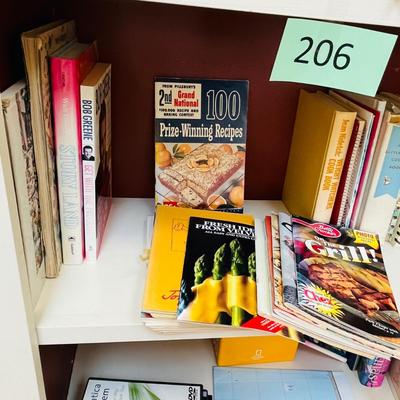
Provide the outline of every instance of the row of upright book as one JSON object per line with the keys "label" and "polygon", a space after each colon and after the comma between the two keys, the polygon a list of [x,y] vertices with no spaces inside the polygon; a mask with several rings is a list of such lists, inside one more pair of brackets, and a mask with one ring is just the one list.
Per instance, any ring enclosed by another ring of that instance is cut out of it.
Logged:
{"label": "row of upright book", "polygon": [[399,171],[400,115],[400,96],[389,93],[381,93],[374,98],[347,92],[338,92],[330,90],[329,93],[301,91],[297,111],[292,142],[283,193],[283,200],[291,213],[324,222],[376,232],[392,244],[399,243],[400,234],[398,225],[400,177]]}
{"label": "row of upright book", "polygon": [[54,278],[58,275],[61,264],[80,264],[85,259],[96,260],[111,204],[111,64],[99,63],[96,43],[82,44],[77,41],[74,21],[53,23],[22,34],[22,42],[25,58],[27,81],[20,81],[1,93],[2,117],[1,131],[6,151],[2,158],[9,161],[10,178],[14,188],[18,219],[15,225],[20,227],[19,235],[23,244],[25,262],[28,269],[33,300],[37,300],[44,277]]}

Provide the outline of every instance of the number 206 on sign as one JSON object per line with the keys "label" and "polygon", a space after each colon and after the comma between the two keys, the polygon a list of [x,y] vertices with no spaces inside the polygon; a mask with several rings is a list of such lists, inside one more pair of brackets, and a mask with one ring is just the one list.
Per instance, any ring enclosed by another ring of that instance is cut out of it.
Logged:
{"label": "number 206 on sign", "polygon": [[375,95],[397,38],[395,35],[339,24],[308,20],[289,18],[287,22],[275,61],[270,79],[272,81],[280,81],[299,82],[347,90],[367,95]]}

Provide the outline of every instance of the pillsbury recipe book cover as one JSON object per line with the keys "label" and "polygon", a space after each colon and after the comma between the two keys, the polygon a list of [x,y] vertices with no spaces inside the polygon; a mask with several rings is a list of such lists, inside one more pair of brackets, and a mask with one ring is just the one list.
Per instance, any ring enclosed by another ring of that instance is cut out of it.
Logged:
{"label": "pillsbury recipe book cover", "polygon": [[156,204],[237,212],[242,212],[244,204],[244,181],[247,131],[248,81],[238,80],[155,78],[155,152]]}

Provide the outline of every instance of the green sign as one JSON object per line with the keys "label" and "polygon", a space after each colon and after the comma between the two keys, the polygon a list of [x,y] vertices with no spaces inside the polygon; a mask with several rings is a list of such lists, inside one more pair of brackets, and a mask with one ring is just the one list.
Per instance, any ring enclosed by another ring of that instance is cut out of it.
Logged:
{"label": "green sign", "polygon": [[374,96],[377,90],[389,58],[397,39],[397,35],[390,34],[339,24],[309,20],[288,18],[270,79],[272,81],[285,81],[306,83],[346,90],[362,94]]}

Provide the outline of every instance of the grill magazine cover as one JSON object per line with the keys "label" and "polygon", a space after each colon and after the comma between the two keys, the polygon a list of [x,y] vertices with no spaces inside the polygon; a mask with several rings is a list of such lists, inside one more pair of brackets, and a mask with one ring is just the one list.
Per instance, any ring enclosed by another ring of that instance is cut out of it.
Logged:
{"label": "grill magazine cover", "polygon": [[298,282],[297,286],[299,307],[312,314],[338,327],[365,338],[397,349],[400,342],[400,319],[383,261],[379,239],[377,234],[312,221],[303,218],[293,217],[293,237],[296,256]]}

